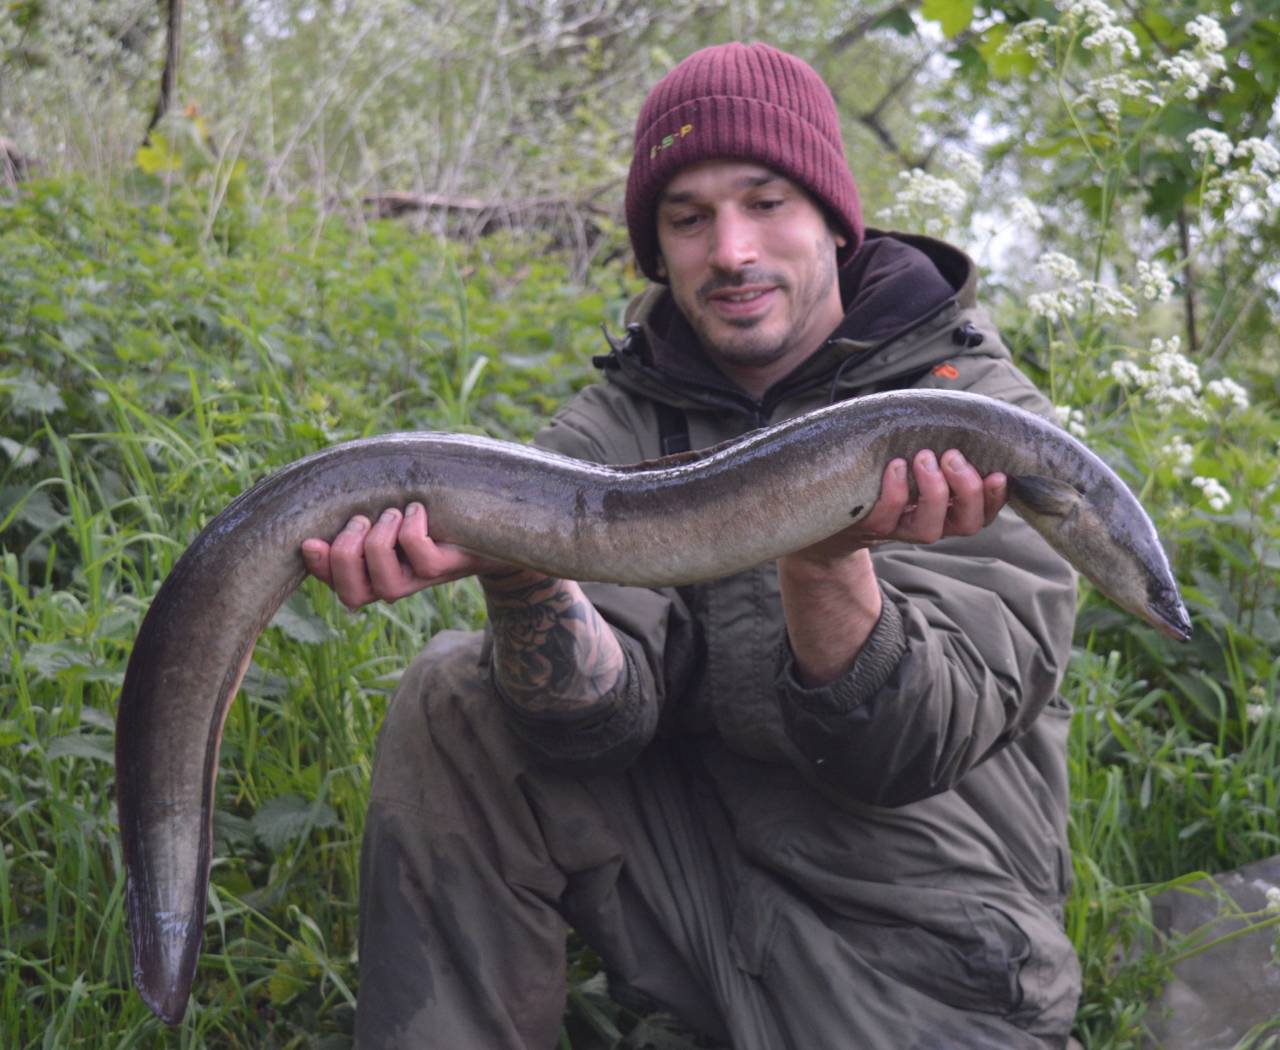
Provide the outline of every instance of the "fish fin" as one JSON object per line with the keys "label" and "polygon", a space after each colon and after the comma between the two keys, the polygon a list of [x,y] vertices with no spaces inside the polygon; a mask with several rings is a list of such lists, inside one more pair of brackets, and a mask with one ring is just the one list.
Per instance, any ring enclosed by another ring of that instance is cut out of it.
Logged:
{"label": "fish fin", "polygon": [[1066,518],[1080,504],[1083,493],[1067,483],[1051,477],[1039,475],[1012,475],[1008,477],[1010,496],[1037,514]]}

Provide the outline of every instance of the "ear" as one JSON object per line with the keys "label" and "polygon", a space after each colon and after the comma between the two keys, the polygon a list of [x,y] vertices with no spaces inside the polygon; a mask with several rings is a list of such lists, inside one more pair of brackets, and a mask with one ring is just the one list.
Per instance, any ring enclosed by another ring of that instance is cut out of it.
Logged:
{"label": "ear", "polygon": [[833,230],[833,240],[838,250],[847,246],[848,242],[848,238],[841,232],[837,230]]}

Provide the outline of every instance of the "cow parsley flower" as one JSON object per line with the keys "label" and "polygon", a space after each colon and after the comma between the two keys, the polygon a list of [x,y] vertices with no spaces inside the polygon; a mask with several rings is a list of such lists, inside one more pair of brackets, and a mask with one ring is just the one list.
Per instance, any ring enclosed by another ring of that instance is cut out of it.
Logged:
{"label": "cow parsley flower", "polygon": [[967,195],[963,188],[953,179],[934,176],[918,168],[900,174],[901,186],[897,192],[895,204],[887,210],[887,215],[896,219],[918,220],[922,224],[926,233],[936,234],[945,232],[963,210],[967,201]]}
{"label": "cow parsley flower", "polygon": [[1161,263],[1138,260],[1137,265],[1137,276],[1138,290],[1144,299],[1153,302],[1166,302],[1172,297],[1174,286]]}
{"label": "cow parsley flower", "polygon": [[1017,223],[1020,228],[1034,232],[1041,230],[1044,225],[1044,220],[1035,204],[1024,195],[1013,199],[1010,205],[1013,220]]}
{"label": "cow parsley flower", "polygon": [[1126,28],[1113,24],[1100,27],[1081,41],[1081,45],[1084,49],[1110,53],[1111,60],[1117,64],[1123,62],[1126,57],[1137,59],[1141,54],[1135,35]]}
{"label": "cow parsley flower", "polygon": [[1222,378],[1210,381],[1206,386],[1206,391],[1208,395],[1220,401],[1229,402],[1235,408],[1243,410],[1249,408],[1250,400],[1247,390],[1240,384],[1229,378]]}
{"label": "cow parsley flower", "polygon": [[1064,321],[1074,316],[1079,306],[1078,298],[1069,291],[1034,293],[1028,297],[1028,308],[1033,317],[1042,317],[1052,323]]}
{"label": "cow parsley flower", "polygon": [[1072,435],[1082,439],[1088,436],[1088,432],[1084,413],[1081,409],[1065,405],[1055,405],[1052,410],[1059,424]]}
{"label": "cow parsley flower", "polygon": [[1189,474],[1194,458],[1194,448],[1180,436],[1175,435],[1160,450],[1161,457],[1171,462],[1171,471],[1175,477],[1184,478]]}
{"label": "cow parsley flower", "polygon": [[1270,143],[1263,139],[1249,137],[1236,145],[1232,155],[1239,159],[1249,159],[1252,172],[1260,175],[1273,175],[1280,172],[1280,152]]}
{"label": "cow parsley flower", "polygon": [[1193,37],[1198,41],[1197,50],[1202,50],[1207,53],[1215,53],[1223,51],[1229,42],[1225,32],[1217,21],[1208,15],[1201,14],[1193,18],[1185,27],[1187,34]]}
{"label": "cow parsley flower", "polygon": [[1159,412],[1167,414],[1180,405],[1198,418],[1206,418],[1207,414],[1199,396],[1202,386],[1198,368],[1195,363],[1181,353],[1179,337],[1172,337],[1168,340],[1154,339],[1151,344],[1148,366],[1144,367],[1133,361],[1122,359],[1113,362],[1109,370],[1112,377],[1124,386],[1138,387]]}
{"label": "cow parsley flower", "polygon": [[1088,28],[1097,29],[1113,24],[1117,15],[1112,5],[1103,0],[1055,0],[1055,5],[1066,19],[1084,23]]}
{"label": "cow parsley flower", "polygon": [[1193,478],[1191,482],[1192,486],[1201,490],[1212,511],[1219,512],[1224,511],[1231,501],[1231,496],[1222,484],[1217,479],[1198,476]]}
{"label": "cow parsley flower", "polygon": [[1233,148],[1230,138],[1221,131],[1211,128],[1199,128],[1189,134],[1186,141],[1194,153],[1207,158],[1212,155],[1212,162],[1219,167],[1224,167],[1229,164],[1233,153]]}
{"label": "cow parsley flower", "polygon": [[1082,282],[1081,288],[1090,295],[1094,311],[1105,317],[1136,317],[1138,312],[1133,302],[1124,292],[1093,281]]}
{"label": "cow parsley flower", "polygon": [[958,178],[970,182],[978,182],[982,177],[984,170],[981,162],[971,154],[958,148],[953,147],[947,149],[943,157],[943,166]]}
{"label": "cow parsley flower", "polygon": [[1046,276],[1052,278],[1062,284],[1078,283],[1082,277],[1077,263],[1069,257],[1061,253],[1051,251],[1043,254],[1036,264],[1036,269]]}

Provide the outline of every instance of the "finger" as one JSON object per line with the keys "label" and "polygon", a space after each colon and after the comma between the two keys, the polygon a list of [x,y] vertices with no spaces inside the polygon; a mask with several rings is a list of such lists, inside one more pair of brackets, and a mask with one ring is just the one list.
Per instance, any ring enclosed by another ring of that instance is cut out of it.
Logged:
{"label": "finger", "polygon": [[907,465],[904,459],[896,458],[887,465],[883,474],[880,496],[872,509],[856,526],[863,532],[878,536],[888,536],[896,529],[908,502],[909,492],[907,477]]}
{"label": "finger", "polygon": [[400,562],[396,547],[403,515],[398,508],[386,508],[364,538],[363,550],[364,562],[372,592],[380,599],[392,601],[404,596],[405,578],[408,574],[406,567]]}
{"label": "finger", "polygon": [[983,478],[958,449],[949,449],[943,456],[941,462],[943,472],[949,487],[951,502],[945,522],[945,535],[973,535],[983,527],[985,506]]}
{"label": "finger", "polygon": [[996,472],[983,479],[984,511],[984,524],[989,525],[996,517],[1007,501],[1007,476],[1000,472]]}
{"label": "finger", "polygon": [[330,565],[333,588],[346,606],[354,609],[373,600],[374,596],[369,580],[364,558],[364,539],[370,527],[368,519],[361,515],[353,517],[336,537],[330,547]]}
{"label": "finger", "polygon": [[303,559],[307,572],[332,587],[332,580],[329,555],[329,544],[319,538],[309,538],[302,543]]}
{"label": "finger", "polygon": [[445,582],[467,573],[458,571],[464,556],[459,549],[450,545],[436,543],[429,535],[429,517],[424,506],[415,502],[408,505],[399,533],[399,544],[414,574],[421,579],[434,583]]}
{"label": "finger", "polygon": [[943,536],[951,490],[933,451],[925,449],[917,453],[912,464],[918,492],[918,501],[915,509],[903,515],[899,530],[901,538],[911,542],[932,543]]}

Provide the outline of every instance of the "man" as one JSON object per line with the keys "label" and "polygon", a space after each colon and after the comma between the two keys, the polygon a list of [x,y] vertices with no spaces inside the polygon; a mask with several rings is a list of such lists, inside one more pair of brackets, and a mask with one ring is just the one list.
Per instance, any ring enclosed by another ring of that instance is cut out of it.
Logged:
{"label": "man", "polygon": [[[487,635],[439,634],[404,676],[379,741],[362,865],[358,1039],[362,1048],[552,1048],[564,1003],[566,922],[599,953],[622,1000],[659,1004],[737,1050],[1063,1047],[1079,989],[1078,965],[1060,924],[1070,868],[1065,844],[1067,711],[1055,694],[1069,651],[1075,598],[1072,572],[1004,504],[1005,478],[979,475],[955,450],[936,449],[886,466],[881,499],[864,522],[815,546],[721,581],[658,591],[557,580],[431,541],[427,509],[388,510],[376,524],[356,518],[334,542],[306,541],[307,565],[352,607],[476,573],[491,615]],[[836,400],[910,386],[977,390],[1043,412],[1049,406],[1017,370],[975,300],[973,263],[938,241],[865,231],[830,92],[807,64],[764,45],[729,44],[694,53],[654,87],[638,118],[626,216],[640,269],[655,282],[630,308],[627,339],[601,360],[605,380],[572,400],[536,441],[582,459],[621,463],[716,443]],[[908,469],[919,493],[908,503]]]}

